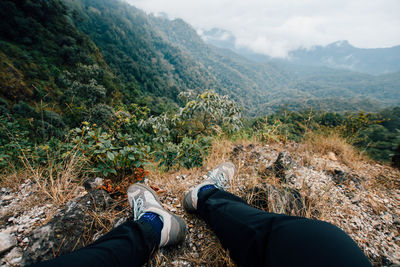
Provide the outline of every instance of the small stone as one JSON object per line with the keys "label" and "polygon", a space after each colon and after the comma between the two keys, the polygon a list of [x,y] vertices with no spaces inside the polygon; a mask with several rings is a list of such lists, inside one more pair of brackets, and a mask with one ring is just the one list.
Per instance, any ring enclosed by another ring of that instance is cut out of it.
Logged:
{"label": "small stone", "polygon": [[3,199],[4,201],[8,201],[14,198],[14,196],[12,195],[6,195],[8,196],[4,196]]}
{"label": "small stone", "polygon": [[28,243],[29,242],[29,238],[27,237],[26,237],[21,241],[24,243]]}
{"label": "small stone", "polygon": [[361,200],[359,196],[356,196],[351,200],[352,204],[357,204],[361,202]]}
{"label": "small stone", "polygon": [[[9,252],[1,259],[0,264],[8,263],[9,264],[5,266],[21,266],[22,256],[22,252],[20,248],[16,247]],[[5,265],[0,265],[3,266]]]}
{"label": "small stone", "polygon": [[15,237],[14,237],[9,234],[3,232],[1,233],[0,234],[0,254],[1,254],[9,250],[15,246],[16,246],[17,243]]}
{"label": "small stone", "polygon": [[390,214],[386,213],[380,217],[386,222],[390,222],[392,220],[392,216]]}
{"label": "small stone", "polygon": [[87,180],[84,184],[84,188],[87,190],[94,190],[100,187],[104,184],[104,179],[97,177],[96,178]]}
{"label": "small stone", "polygon": [[398,215],[394,214],[392,215],[393,219],[393,224],[400,225],[400,220]]}
{"label": "small stone", "polygon": [[327,156],[329,157],[327,158],[333,161],[337,161],[338,160],[335,153],[333,152],[328,152]]}
{"label": "small stone", "polygon": [[12,222],[16,219],[14,217],[10,217],[8,220],[8,222]]}
{"label": "small stone", "polygon": [[[176,260],[172,262],[171,261],[171,266],[178,267],[188,267],[192,265],[188,262],[183,260]],[[164,262],[162,266],[166,266],[166,265]]]}
{"label": "small stone", "polygon": [[20,263],[21,263],[22,259],[22,256],[14,258],[11,260],[10,261],[11,266],[12,265],[16,265]]}

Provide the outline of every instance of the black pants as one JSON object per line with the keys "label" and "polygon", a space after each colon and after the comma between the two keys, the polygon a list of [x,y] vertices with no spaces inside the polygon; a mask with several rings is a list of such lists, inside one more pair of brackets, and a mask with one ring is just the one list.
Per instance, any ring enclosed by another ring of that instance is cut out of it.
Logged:
{"label": "black pants", "polygon": [[[265,212],[252,207],[239,197],[218,189],[209,189],[199,193],[198,210],[200,215],[209,225],[220,240],[223,246],[228,249],[233,260],[243,266],[355,266],[371,266],[371,264],[357,245],[350,237],[337,227],[325,222],[303,218]],[[152,228],[144,223],[136,222],[127,222],[114,229],[89,246],[47,262],[40,263],[39,266],[141,266],[148,260],[152,252],[157,246],[159,240]]]}

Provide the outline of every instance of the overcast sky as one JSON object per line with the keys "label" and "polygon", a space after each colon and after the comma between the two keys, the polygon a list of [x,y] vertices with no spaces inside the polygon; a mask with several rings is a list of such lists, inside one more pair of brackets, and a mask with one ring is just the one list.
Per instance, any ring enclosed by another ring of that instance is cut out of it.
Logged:
{"label": "overcast sky", "polygon": [[285,56],[288,51],[301,47],[310,47],[317,44],[324,45],[340,40],[348,40],[353,46],[366,48],[389,47],[400,44],[400,0],[124,0],[149,13],[166,12],[171,18],[182,18],[193,26],[196,30],[203,29],[210,29],[214,27],[225,29],[233,32],[237,39],[236,46],[247,46],[256,51],[274,56]]}

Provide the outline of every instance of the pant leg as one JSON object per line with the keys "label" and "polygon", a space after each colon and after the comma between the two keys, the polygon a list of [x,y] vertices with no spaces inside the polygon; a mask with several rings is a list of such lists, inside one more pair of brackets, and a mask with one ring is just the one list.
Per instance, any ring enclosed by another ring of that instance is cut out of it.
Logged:
{"label": "pant leg", "polygon": [[32,266],[72,266],[76,267],[85,266],[130,266],[141,266],[146,263],[153,251],[157,248],[160,241],[160,238],[148,223],[138,221],[134,222],[129,220],[100,238],[92,244],[70,253],[51,260],[38,263]]}
{"label": "pant leg", "polygon": [[219,189],[210,189],[199,192],[198,209],[199,213],[214,231],[224,248],[228,249],[232,259],[242,266],[353,266],[371,266],[369,261],[358,246],[349,236],[336,226],[325,222],[304,218],[264,212],[249,205],[239,197]]}

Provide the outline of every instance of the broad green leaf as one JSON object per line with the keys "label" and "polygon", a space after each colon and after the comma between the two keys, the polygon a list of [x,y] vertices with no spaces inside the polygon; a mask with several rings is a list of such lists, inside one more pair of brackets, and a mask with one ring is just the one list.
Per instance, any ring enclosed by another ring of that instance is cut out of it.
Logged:
{"label": "broad green leaf", "polygon": [[114,161],[114,157],[115,158],[113,153],[109,152],[107,152],[107,157],[110,161]]}

